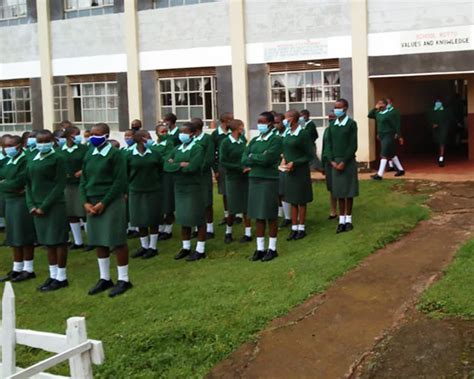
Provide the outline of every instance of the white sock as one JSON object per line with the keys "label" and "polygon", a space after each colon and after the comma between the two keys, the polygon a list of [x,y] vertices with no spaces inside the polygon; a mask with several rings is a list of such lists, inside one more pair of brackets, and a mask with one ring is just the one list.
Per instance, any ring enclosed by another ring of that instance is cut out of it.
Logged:
{"label": "white sock", "polygon": [[251,227],[245,227],[245,236],[250,237],[251,237]]}
{"label": "white sock", "polygon": [[292,231],[297,231],[298,229],[298,225],[292,225],[291,228]]}
{"label": "white sock", "polygon": [[163,233],[165,230],[165,225],[159,225],[159,233]]}
{"label": "white sock", "polygon": [[383,177],[384,173],[387,163],[387,159],[383,158],[380,160],[380,164],[379,169],[377,173],[378,176]]}
{"label": "white sock", "polygon": [[149,248],[152,249],[156,250],[157,248],[158,234],[151,234],[150,237]]}
{"label": "white sock", "polygon": [[198,253],[203,254],[204,254],[205,250],[205,241],[198,241],[197,243],[196,250]]}
{"label": "white sock", "polygon": [[146,236],[144,237],[140,237],[140,239],[141,247],[145,249],[148,249],[150,244],[149,237],[150,236]]}
{"label": "white sock", "polygon": [[83,245],[83,241],[81,231],[81,226],[79,222],[75,223],[71,223],[69,224],[70,226],[74,241],[74,244],[77,245]]}
{"label": "white sock", "polygon": [[26,260],[22,263],[24,263],[23,268],[23,270],[28,272],[30,273],[34,272],[33,262],[34,262],[33,260],[29,260],[29,261]]}
{"label": "white sock", "polygon": [[444,156],[440,156],[439,158],[439,162],[443,162],[444,160]]}
{"label": "white sock", "polygon": [[281,205],[278,209],[278,217],[283,217],[283,208]]}
{"label": "white sock", "polygon": [[265,247],[265,241],[264,237],[258,237],[256,238],[257,246],[257,250],[260,251],[264,251]]}
{"label": "white sock", "polygon": [[299,224],[298,227],[298,231],[305,231],[305,225],[303,224]]}
{"label": "white sock", "polygon": [[56,265],[49,265],[50,278],[52,279],[56,279],[57,275],[58,266]]}
{"label": "white sock", "polygon": [[224,217],[227,218],[229,214],[229,213],[226,209],[224,212]]}
{"label": "white sock", "polygon": [[399,156],[394,156],[393,158],[393,162],[396,167],[399,171],[404,171],[404,170],[398,157]]}
{"label": "white sock", "polygon": [[394,167],[394,163],[391,159],[389,162],[388,160],[388,164],[390,168],[393,168]]}
{"label": "white sock", "polygon": [[232,226],[226,225],[226,232],[224,233],[228,234],[232,234],[232,228],[233,230]]}
{"label": "white sock", "polygon": [[106,258],[98,258],[98,262],[100,274],[100,279],[107,280],[107,281],[110,280],[110,257]]}
{"label": "white sock", "polygon": [[86,234],[88,233],[87,228],[87,222],[82,222],[82,225],[84,230]]}
{"label": "white sock", "polygon": [[284,214],[284,218],[287,220],[291,219],[291,204],[284,201],[282,201],[283,212]]}
{"label": "white sock", "polygon": [[212,223],[207,223],[206,228],[206,232],[209,233],[214,233],[214,224]]}
{"label": "white sock", "polygon": [[276,250],[277,240],[276,236],[275,238],[271,237],[269,239],[269,250],[277,251]]}
{"label": "white sock", "polygon": [[236,214],[236,217],[241,218],[243,218],[243,213],[240,213]]}
{"label": "white sock", "polygon": [[345,224],[345,222],[346,216],[344,215],[340,215],[339,218],[339,224]]}
{"label": "white sock", "polygon": [[14,261],[13,264],[13,271],[16,272],[22,272],[23,270],[24,264],[23,260],[22,262],[18,262]]}
{"label": "white sock", "polygon": [[130,223],[128,223],[127,227],[127,231],[131,231],[132,229],[132,227]]}
{"label": "white sock", "polygon": [[0,217],[0,227],[5,227],[5,219],[2,217]]}
{"label": "white sock", "polygon": [[352,215],[346,215],[345,218],[345,222],[348,223],[352,223]]}
{"label": "white sock", "polygon": [[128,272],[128,265],[124,265],[126,266],[117,266],[118,274],[118,280],[127,282],[129,281]]}
{"label": "white sock", "polygon": [[57,272],[56,280],[60,281],[64,281],[67,280],[66,272],[66,268],[59,268],[58,267]]}
{"label": "white sock", "polygon": [[190,250],[191,248],[191,241],[189,240],[183,240],[182,243],[182,248],[186,250]]}
{"label": "white sock", "polygon": [[170,234],[172,233],[173,224],[166,224],[165,227],[165,233]]}

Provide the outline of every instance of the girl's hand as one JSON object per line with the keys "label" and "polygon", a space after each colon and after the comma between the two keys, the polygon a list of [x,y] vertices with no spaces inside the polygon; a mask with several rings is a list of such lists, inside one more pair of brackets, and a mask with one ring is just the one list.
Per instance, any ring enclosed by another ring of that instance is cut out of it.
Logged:
{"label": "girl's hand", "polygon": [[84,206],[84,208],[87,214],[93,215],[95,214],[94,207],[91,203],[85,203]]}
{"label": "girl's hand", "polygon": [[175,162],[174,161],[173,159],[169,159],[168,162],[169,163],[171,164]]}
{"label": "girl's hand", "polygon": [[343,171],[345,167],[345,163],[343,162],[339,162],[341,163],[337,164],[336,169],[340,171]]}
{"label": "girl's hand", "polygon": [[94,214],[99,214],[99,215],[104,212],[105,208],[105,206],[102,202],[98,202],[93,208]]}
{"label": "girl's hand", "polygon": [[74,175],[75,178],[80,178],[82,174],[82,170],[78,170],[80,171],[77,171]]}
{"label": "girl's hand", "polygon": [[331,166],[336,169],[337,169],[337,165],[338,166],[336,162],[332,161],[331,164]]}
{"label": "girl's hand", "polygon": [[34,211],[34,215],[38,216],[42,216],[45,215],[44,211],[42,209],[38,208],[37,207]]}
{"label": "girl's hand", "polygon": [[286,167],[288,171],[292,171],[294,168],[294,163],[292,162],[290,162],[286,164]]}
{"label": "girl's hand", "polygon": [[245,174],[251,171],[251,168],[247,167],[243,169],[243,173]]}
{"label": "girl's hand", "polygon": [[189,166],[189,162],[181,162],[180,165],[180,167],[184,168]]}

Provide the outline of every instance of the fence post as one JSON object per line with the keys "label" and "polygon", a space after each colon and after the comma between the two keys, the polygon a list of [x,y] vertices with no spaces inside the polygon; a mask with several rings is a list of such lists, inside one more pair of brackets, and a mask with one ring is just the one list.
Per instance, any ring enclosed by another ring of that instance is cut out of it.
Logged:
{"label": "fence post", "polygon": [[16,359],[15,348],[16,342],[15,335],[16,327],[15,304],[15,297],[11,283],[7,282],[5,285],[2,301],[2,327],[1,331],[2,345],[2,377],[6,377],[15,373],[16,369]]}
{"label": "fence post", "polygon": [[[72,317],[67,320],[66,340],[68,348],[74,347],[86,341],[87,341],[87,336],[85,318],[83,317]],[[90,350],[69,359],[71,379],[93,379],[91,360]]]}

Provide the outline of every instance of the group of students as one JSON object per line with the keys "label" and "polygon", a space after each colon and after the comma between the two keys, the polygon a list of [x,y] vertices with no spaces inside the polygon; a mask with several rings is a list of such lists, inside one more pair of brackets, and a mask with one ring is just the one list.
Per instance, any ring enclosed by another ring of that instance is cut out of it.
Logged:
{"label": "group of students", "polygon": [[[202,119],[195,118],[178,127],[175,114],[167,114],[156,128],[156,140],[134,119],[131,129],[125,133],[125,147],[110,138],[109,126],[99,122],[82,136],[79,129],[66,121],[53,133],[47,130],[34,131],[22,136],[4,135],[1,140],[3,153],[0,162],[0,189],[6,224],[6,244],[13,248],[13,268],[1,281],[19,282],[34,278],[33,259],[35,246],[44,245],[48,251],[49,277],[38,289],[47,292],[67,287],[68,224],[74,240],[71,249],[83,248],[81,224],[87,232],[88,246],[96,249],[100,279],[88,292],[92,296],[108,290],[111,298],[132,289],[128,274],[129,255],[126,232],[131,226],[138,229],[140,248],[132,254],[132,258],[150,259],[158,254],[157,241],[171,238],[174,222],[181,226],[182,247],[175,260],[197,261],[206,257],[205,248],[206,240],[214,237],[213,204],[213,174],[218,183],[218,191],[223,197],[225,212],[225,243],[233,243],[233,228],[239,216],[243,219],[244,231],[240,243],[252,242],[251,220],[255,220],[256,249],[251,261],[269,261],[277,257],[278,215],[286,207],[284,225],[292,224],[288,241],[304,239],[307,206],[313,199],[310,169],[316,158],[315,141],[318,137],[315,124],[309,119],[309,112],[290,110],[284,115],[273,112],[262,112],[257,121],[258,135],[247,144],[244,123],[228,113],[223,114],[212,134],[204,133]],[[333,117],[323,136],[322,164],[333,207],[339,206],[339,222],[336,233],[353,230],[352,219],[353,198],[358,196],[357,165],[355,159],[357,148],[357,124],[347,115],[348,101],[341,99],[336,102]],[[118,277],[115,285],[110,276],[110,253],[113,249],[116,253]],[[195,248],[190,247],[193,236],[197,239]],[[267,226],[269,240],[265,247],[265,233]]]}

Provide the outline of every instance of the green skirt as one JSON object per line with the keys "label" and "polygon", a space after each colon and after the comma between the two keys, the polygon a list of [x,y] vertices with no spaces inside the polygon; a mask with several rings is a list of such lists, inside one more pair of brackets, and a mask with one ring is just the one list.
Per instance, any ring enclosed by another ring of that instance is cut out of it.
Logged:
{"label": "green skirt", "polygon": [[329,162],[325,162],[324,165],[324,169],[325,177],[326,187],[329,192],[332,192],[332,167],[330,163]]}
{"label": "green skirt", "polygon": [[381,149],[380,153],[382,157],[389,158],[395,157],[396,153],[397,146],[396,144],[395,135],[391,133],[387,134],[385,134],[379,135]]}
{"label": "green skirt", "polygon": [[174,177],[172,173],[164,172],[162,176],[162,196],[161,209],[163,214],[170,214],[174,213],[175,209],[174,183]]}
{"label": "green skirt", "polygon": [[[332,194],[334,198],[353,198],[359,196],[359,191],[358,176],[357,165],[355,159],[353,159],[347,163],[344,170],[341,172],[332,167],[331,177],[332,175]],[[335,158],[335,162],[338,163],[342,161],[342,159]]]}
{"label": "green skirt", "polygon": [[[126,200],[121,196],[113,201],[108,207],[106,207],[103,213],[99,215],[87,215],[87,226],[88,244],[91,246],[96,246],[113,248],[113,247],[125,245],[127,241]],[[90,198],[90,202],[94,205],[99,202],[102,198]]]}
{"label": "green skirt", "polygon": [[187,227],[200,226],[205,224],[205,207],[201,185],[189,185],[175,184],[175,191],[176,217],[176,223],[182,226]]}
{"label": "green skirt", "polygon": [[248,217],[252,219],[269,220],[277,219],[278,217],[279,198],[278,193],[278,179],[267,179],[250,177],[249,180],[248,209]]}
{"label": "green skirt", "polygon": [[40,245],[51,246],[66,244],[68,240],[68,222],[66,212],[66,206],[65,202],[54,203],[45,215],[41,216],[34,216],[33,218],[37,239],[37,241]]}
{"label": "green skirt", "polygon": [[282,171],[279,171],[279,188],[278,192],[279,196],[284,196],[285,182],[286,176],[286,172]]}
{"label": "green skirt", "polygon": [[65,188],[66,212],[68,217],[74,217],[85,218],[85,211],[81,200],[80,199],[79,184],[67,184]]}
{"label": "green skirt", "polygon": [[25,197],[17,197],[5,199],[6,239],[6,245],[12,247],[33,246],[36,242],[36,235],[33,217],[29,212],[26,203]]}
{"label": "green skirt", "polygon": [[226,185],[225,180],[226,172],[225,168],[219,165],[218,169],[219,175],[217,182],[218,184],[218,193],[221,195],[226,195]]}
{"label": "green skirt", "polygon": [[313,193],[310,172],[309,163],[301,166],[295,167],[293,171],[287,172],[286,177],[284,191],[284,197],[285,201],[293,205],[304,205],[308,203],[313,201]]}
{"label": "green skirt", "polygon": [[212,171],[213,170],[209,169],[203,173],[202,178],[202,188],[204,200],[204,204],[206,208],[212,206],[213,204],[213,186],[212,175]]}
{"label": "green skirt", "polygon": [[163,221],[163,213],[161,210],[161,204],[160,191],[154,192],[130,192],[128,198],[128,203],[130,219],[130,225],[137,227],[150,227],[159,226]]}
{"label": "green skirt", "polygon": [[437,128],[433,128],[433,142],[438,145],[446,145],[446,144],[448,140],[449,128],[449,124],[445,125],[439,125]]}
{"label": "green skirt", "polygon": [[242,175],[235,177],[227,175],[225,181],[226,179],[227,197],[227,202],[228,210],[230,215],[235,215],[241,213],[247,214],[248,198],[248,194],[249,186],[248,175]]}

